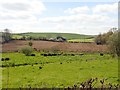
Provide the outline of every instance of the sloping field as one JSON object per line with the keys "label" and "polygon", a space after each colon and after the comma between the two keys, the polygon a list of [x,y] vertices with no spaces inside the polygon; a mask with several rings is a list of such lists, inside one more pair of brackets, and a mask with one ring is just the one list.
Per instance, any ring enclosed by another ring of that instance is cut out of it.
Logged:
{"label": "sloping field", "polygon": [[[97,45],[94,43],[73,43],[61,42],[57,42],[43,41],[32,41],[33,45],[33,48],[35,48],[39,51],[44,50],[59,50],[66,51],[81,52],[107,52],[108,50],[107,51],[107,46],[105,45]],[[6,43],[2,45],[2,51],[5,52],[11,52],[19,50],[21,47],[27,46],[29,41],[18,40],[14,40],[14,41],[9,42],[11,43]]]}
{"label": "sloping field", "polygon": [[21,38],[23,36],[27,36],[25,37],[30,36],[34,38],[44,37],[49,38],[57,38],[55,37],[60,36],[64,37],[69,40],[72,39],[84,39],[93,38],[96,36],[92,35],[86,35],[80,34],[66,33],[22,33],[18,34],[13,34],[13,38]]}

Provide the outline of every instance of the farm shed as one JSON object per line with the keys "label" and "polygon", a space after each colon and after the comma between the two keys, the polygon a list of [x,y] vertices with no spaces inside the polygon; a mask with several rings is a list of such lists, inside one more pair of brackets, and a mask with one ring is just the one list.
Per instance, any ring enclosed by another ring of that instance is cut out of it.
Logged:
{"label": "farm shed", "polygon": [[61,36],[57,36],[59,37],[56,37],[56,40],[60,42],[66,42],[67,40],[67,39]]}

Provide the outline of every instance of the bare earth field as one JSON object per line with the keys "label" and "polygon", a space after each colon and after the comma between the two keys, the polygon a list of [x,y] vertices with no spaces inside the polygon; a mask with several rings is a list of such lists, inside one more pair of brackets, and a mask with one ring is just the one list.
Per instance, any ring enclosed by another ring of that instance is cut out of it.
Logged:
{"label": "bare earth field", "polygon": [[[108,50],[107,51],[107,46],[105,45],[97,45],[94,43],[73,43],[61,42],[57,42],[43,41],[32,41],[33,45],[32,47],[37,49],[38,51],[47,50],[61,50],[65,51],[78,52],[107,52]],[[30,41],[17,40],[13,40],[15,41],[12,41],[8,43],[3,44],[2,47],[2,52],[14,52],[20,49],[21,47],[28,46],[28,42]]]}

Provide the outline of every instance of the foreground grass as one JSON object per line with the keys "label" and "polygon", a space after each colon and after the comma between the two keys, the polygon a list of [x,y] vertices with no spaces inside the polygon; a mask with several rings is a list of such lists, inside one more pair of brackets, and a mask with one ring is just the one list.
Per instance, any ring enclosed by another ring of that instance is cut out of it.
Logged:
{"label": "foreground grass", "polygon": [[[17,53],[3,53],[3,57],[8,57],[11,59],[8,61],[2,61],[2,62],[4,65],[13,63],[16,65],[18,64],[29,63],[29,65],[12,67],[8,67],[2,68],[3,75],[2,80],[2,86],[3,88],[10,87],[8,88],[31,87],[37,87],[41,88],[45,87],[49,88],[58,87],[60,88],[65,87],[70,87],[74,85],[75,84],[79,86],[81,82],[85,81],[88,79],[92,78],[96,78],[96,77],[100,80],[104,78],[106,79],[105,84],[111,83],[113,84],[117,84],[118,82],[118,62],[117,58],[112,58],[110,55],[106,54],[103,56],[98,55],[100,54],[86,54],[82,56],[62,56],[44,57],[39,54],[41,53],[36,53],[36,55],[35,57],[29,56],[24,56],[23,54]],[[94,85],[98,87],[100,86],[100,82],[99,81]],[[34,64],[34,63],[38,63],[39,64]],[[41,67],[42,67],[42,69],[38,68]]]}

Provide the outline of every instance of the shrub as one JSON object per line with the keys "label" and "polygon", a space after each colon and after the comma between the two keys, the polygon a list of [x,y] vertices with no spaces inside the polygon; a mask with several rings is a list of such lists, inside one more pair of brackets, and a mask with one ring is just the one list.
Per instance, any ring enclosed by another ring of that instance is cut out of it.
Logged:
{"label": "shrub", "polygon": [[95,41],[97,45],[106,44],[109,38],[113,33],[113,31],[109,31],[109,32],[103,34],[99,34],[99,35],[95,37]]}
{"label": "shrub", "polygon": [[34,44],[30,41],[29,43],[28,41],[28,45],[31,46]]}
{"label": "shrub", "polygon": [[116,31],[109,39],[108,43],[110,52],[112,52],[110,53],[114,55],[112,56],[116,56],[116,55],[120,57],[120,37],[119,39],[120,32],[118,31]]}
{"label": "shrub", "polygon": [[20,50],[21,52],[22,53],[26,55],[27,56],[32,55],[30,54],[34,51],[33,50],[32,48],[28,46],[29,47],[24,47]]}

